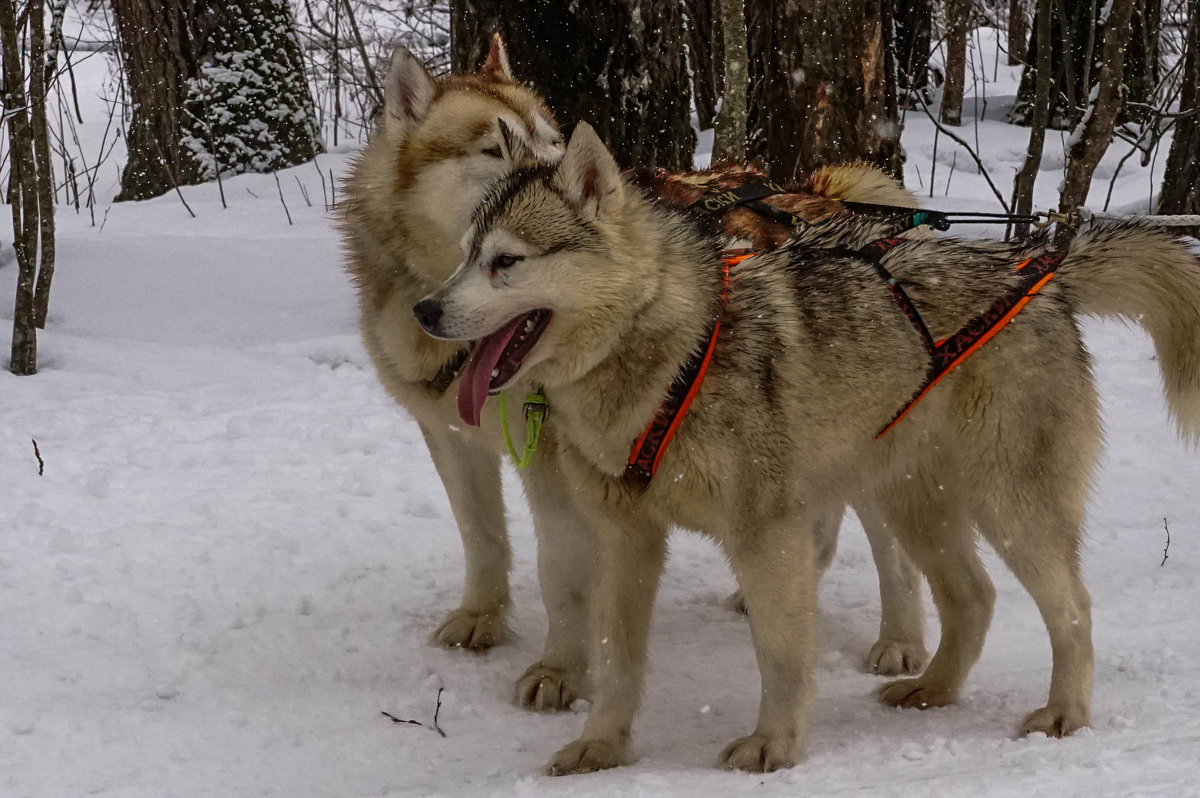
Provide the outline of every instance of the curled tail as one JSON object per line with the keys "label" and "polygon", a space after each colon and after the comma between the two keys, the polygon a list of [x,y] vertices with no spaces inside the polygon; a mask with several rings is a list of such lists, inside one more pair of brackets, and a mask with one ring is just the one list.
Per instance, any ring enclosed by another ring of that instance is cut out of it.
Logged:
{"label": "curled tail", "polygon": [[1072,242],[1058,276],[1070,293],[1077,312],[1106,317],[1115,317],[1140,325],[1152,338],[1159,361],[1167,403],[1183,437],[1200,444],[1200,259],[1185,241],[1159,228],[1136,224],[1101,225],[1082,233]]}

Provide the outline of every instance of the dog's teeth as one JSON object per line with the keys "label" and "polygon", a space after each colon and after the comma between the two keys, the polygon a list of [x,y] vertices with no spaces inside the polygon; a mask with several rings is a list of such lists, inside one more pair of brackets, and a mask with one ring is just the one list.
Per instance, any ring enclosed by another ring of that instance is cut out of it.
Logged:
{"label": "dog's teeth", "polygon": [[535,322],[531,319],[526,322],[525,328],[525,332],[528,333],[532,331],[534,327]]}
{"label": "dog's teeth", "polygon": [[499,376],[499,372],[498,368],[492,370],[491,375],[493,379]]}

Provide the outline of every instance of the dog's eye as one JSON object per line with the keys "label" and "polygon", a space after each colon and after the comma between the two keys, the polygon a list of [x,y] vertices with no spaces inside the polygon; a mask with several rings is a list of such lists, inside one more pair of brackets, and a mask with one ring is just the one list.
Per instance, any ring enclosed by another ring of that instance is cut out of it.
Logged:
{"label": "dog's eye", "polygon": [[501,254],[494,257],[489,265],[489,269],[493,274],[497,272],[505,270],[511,267],[518,261],[523,260],[523,256],[519,256],[510,254]]}
{"label": "dog's eye", "polygon": [[482,154],[492,157],[498,158],[502,157],[502,151],[500,146],[497,144],[482,150]]}

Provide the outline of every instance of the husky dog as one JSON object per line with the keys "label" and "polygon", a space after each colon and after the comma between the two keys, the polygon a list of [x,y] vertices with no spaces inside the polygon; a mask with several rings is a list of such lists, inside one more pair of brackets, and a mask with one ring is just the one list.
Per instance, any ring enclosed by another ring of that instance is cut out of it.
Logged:
{"label": "husky dog", "polygon": [[[486,386],[488,374],[466,369],[468,346],[432,340],[422,333],[409,311],[413,303],[451,275],[461,259],[460,241],[488,181],[511,171],[518,160],[554,162],[562,156],[562,140],[552,116],[535,93],[512,78],[502,43],[494,38],[487,60],[478,74],[434,80],[407,49],[397,48],[386,79],[384,119],[350,173],[339,218],[350,271],[358,287],[361,332],[380,379],[391,395],[416,418],[448,494],[467,557],[462,605],[448,614],[432,636],[441,645],[483,650],[504,640],[510,558],[499,477],[503,445],[497,417],[489,412],[478,429],[461,423],[455,397]],[[534,467],[524,475],[539,540],[539,573],[550,622],[545,654],[517,683],[519,703],[550,710],[568,705],[582,690],[586,617],[578,610],[581,585],[559,578],[559,562],[590,546],[585,523],[562,493],[554,462],[554,444],[548,435]],[[870,536],[880,574],[883,612],[879,639],[869,653],[868,668],[883,674],[914,673],[925,659],[918,577],[886,530]],[[913,197],[873,168],[851,165],[821,170],[806,183],[767,201],[805,218],[821,218],[841,208],[830,198],[911,206]],[[728,167],[690,175],[655,172],[642,175],[648,191],[661,194],[665,202],[682,208],[708,190],[766,178],[752,169]],[[761,248],[786,239],[787,229],[741,209],[723,217],[729,231]],[[827,540],[835,540],[840,508],[829,511]],[[518,403],[510,419],[520,427]]]}
{"label": "husky dog", "polygon": [[420,333],[407,308],[453,272],[461,258],[458,243],[488,182],[512,170],[500,126],[508,128],[507,140],[522,140],[529,151],[550,162],[562,156],[562,139],[554,120],[539,98],[512,79],[502,50],[494,49],[480,73],[434,80],[415,56],[401,46],[393,55],[386,81],[384,117],[347,179],[340,221],[350,272],[358,287],[361,334],[383,386],[418,422],[449,498],[464,544],[467,571],[461,606],[447,616],[432,637],[442,645],[483,650],[504,640],[511,555],[505,525],[499,469],[502,444],[496,418],[477,430],[459,423],[453,391],[447,391],[466,358],[466,346],[435,341]]}
{"label": "husky dog", "polygon": [[[1130,225],[1098,227],[1077,237],[1038,294],[1027,297],[1021,264],[1044,256],[1015,244],[928,239],[896,245],[873,264],[843,247],[877,236],[870,223],[852,220],[810,227],[785,246],[723,270],[718,244],[683,216],[648,201],[626,181],[593,131],[581,123],[558,166],[518,171],[489,192],[464,243],[468,255],[454,275],[413,309],[424,328],[440,340],[477,340],[494,355],[499,389],[519,379],[545,386],[557,443],[556,463],[596,538],[590,628],[593,701],[582,736],[553,756],[546,771],[557,775],[612,767],[627,759],[631,726],[639,701],[651,610],[672,523],[706,532],[724,547],[745,597],[762,683],[759,723],[750,735],[734,740],[719,756],[724,767],[766,772],[798,762],[810,697],[816,582],[813,521],[847,502],[893,531],[928,578],[943,626],[940,645],[922,675],[883,686],[879,697],[888,705],[923,708],[953,703],[984,642],[995,593],[975,551],[974,525],[1034,597],[1050,635],[1053,660],[1048,701],[1025,717],[1020,732],[1066,735],[1088,723],[1093,666],[1089,597],[1081,579],[1078,552],[1089,480],[1101,438],[1098,399],[1076,315],[1115,315],[1144,326],[1154,340],[1170,408],[1184,436],[1200,440],[1200,264],[1182,243],[1161,231]],[[942,340],[1006,295],[1028,302],[1010,324],[942,379],[888,434],[875,437],[924,383],[931,367],[925,338],[895,297],[898,282],[923,317],[929,338]],[[662,457],[658,479],[636,486],[624,477],[635,444],[690,358],[704,351],[708,369]],[[573,564],[581,585],[592,561]],[[513,329],[529,331],[512,347]]]}

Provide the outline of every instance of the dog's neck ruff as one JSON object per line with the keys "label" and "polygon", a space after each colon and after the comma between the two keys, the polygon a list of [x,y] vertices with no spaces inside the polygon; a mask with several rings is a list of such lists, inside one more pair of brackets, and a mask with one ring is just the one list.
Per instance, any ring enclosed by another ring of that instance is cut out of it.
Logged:
{"label": "dog's neck ruff", "polygon": [[[707,333],[679,369],[655,415],[634,443],[622,477],[623,484],[635,494],[645,493],[656,473],[667,447],[684,419],[706,376],[720,333],[720,310],[710,322]],[[752,256],[749,251],[726,255],[723,259],[721,305],[723,309],[728,294],[730,267]]]}

